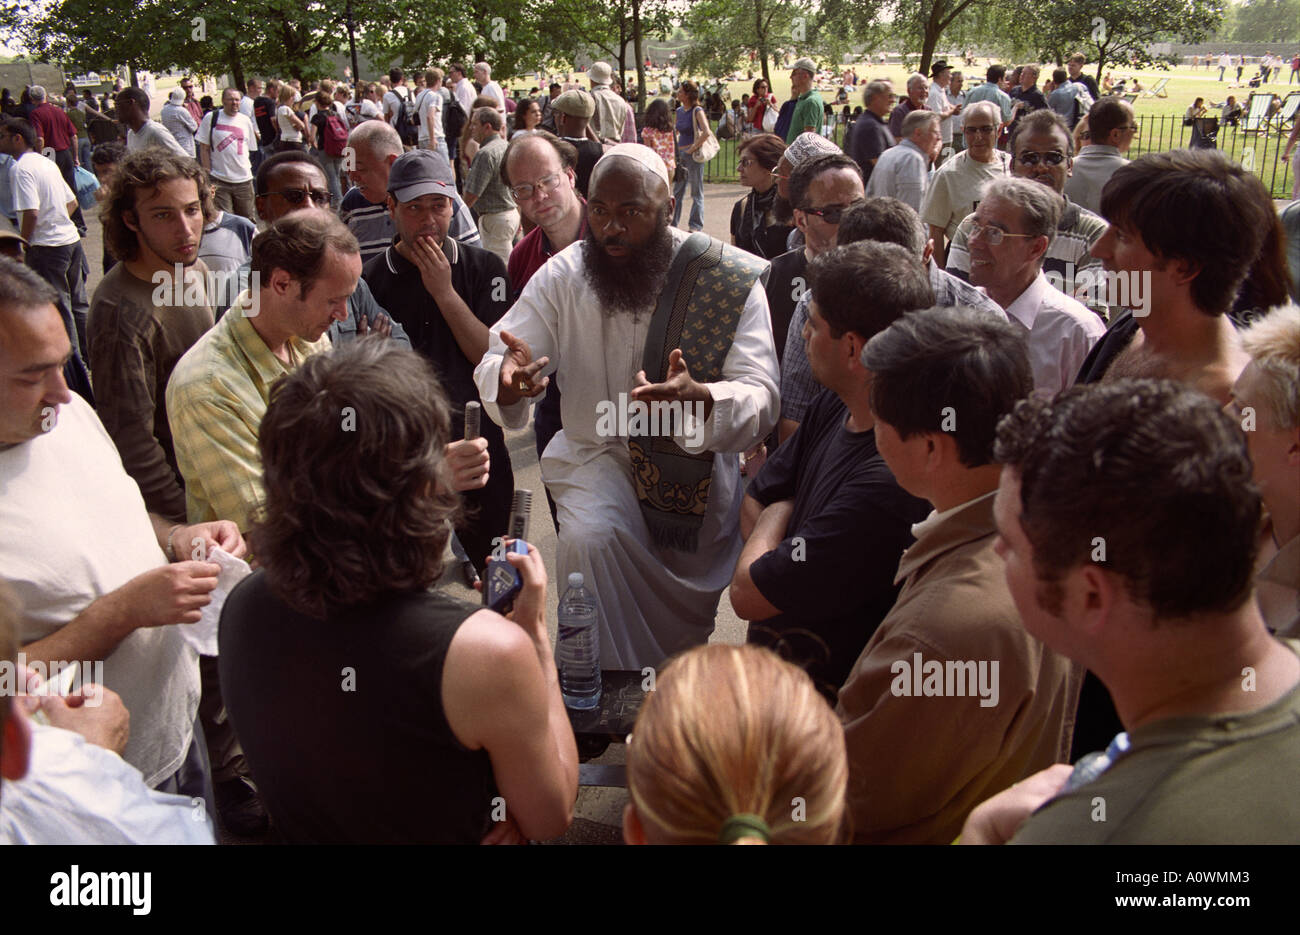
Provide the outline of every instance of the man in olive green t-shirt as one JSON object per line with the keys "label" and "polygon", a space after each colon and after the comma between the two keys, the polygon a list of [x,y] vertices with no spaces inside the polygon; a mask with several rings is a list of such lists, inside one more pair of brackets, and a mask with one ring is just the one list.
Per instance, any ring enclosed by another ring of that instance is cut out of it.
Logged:
{"label": "man in olive green t-shirt", "polygon": [[813,86],[817,66],[810,58],[799,58],[795,63],[791,72],[792,93],[796,100],[790,125],[786,132],[786,144],[792,143],[796,137],[805,132],[820,133],[824,120],[824,106],[820,93]]}
{"label": "man in olive green t-shirt", "polygon": [[1300,838],[1300,798],[1295,795],[1295,765],[1300,757],[1300,644],[1271,637],[1251,593],[1261,507],[1241,426],[1205,395],[1173,381],[1127,380],[1071,388],[1053,400],[1024,403],[1000,424],[995,457],[1004,465],[994,510],[1010,589],[1027,631],[1093,671],[1110,692],[1125,730],[1101,753],[1043,771],[976,807],[962,831],[965,843],[1293,843]]}

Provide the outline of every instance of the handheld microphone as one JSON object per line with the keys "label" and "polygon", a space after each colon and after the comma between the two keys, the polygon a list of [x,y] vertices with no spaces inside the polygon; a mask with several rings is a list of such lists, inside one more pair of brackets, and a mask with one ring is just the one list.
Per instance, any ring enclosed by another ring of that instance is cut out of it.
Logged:
{"label": "handheld microphone", "polygon": [[[491,610],[504,614],[509,612],[514,600],[522,589],[523,580],[516,568],[503,558],[494,558],[488,562],[483,583],[483,604]],[[528,546],[526,539],[531,512],[532,490],[518,489],[513,494],[511,512],[507,536],[514,540],[507,548],[517,554],[528,555]]]}
{"label": "handheld microphone", "polygon": [[527,489],[516,489],[513,493],[508,537],[518,540],[526,540],[529,526],[532,498],[532,491]]}
{"label": "handheld microphone", "polygon": [[466,402],[464,413],[464,431],[463,436],[465,440],[471,440],[480,437],[481,403],[474,401]]}

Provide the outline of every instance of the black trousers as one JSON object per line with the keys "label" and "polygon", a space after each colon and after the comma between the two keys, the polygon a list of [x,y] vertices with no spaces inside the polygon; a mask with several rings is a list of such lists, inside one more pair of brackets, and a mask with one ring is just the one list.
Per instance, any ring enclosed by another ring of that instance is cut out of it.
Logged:
{"label": "black trousers", "polygon": [[[65,181],[75,194],[76,190],[74,158],[72,150],[68,149],[54,151],[54,162],[59,169]],[[86,230],[86,224],[79,206],[70,217],[83,236]]]}

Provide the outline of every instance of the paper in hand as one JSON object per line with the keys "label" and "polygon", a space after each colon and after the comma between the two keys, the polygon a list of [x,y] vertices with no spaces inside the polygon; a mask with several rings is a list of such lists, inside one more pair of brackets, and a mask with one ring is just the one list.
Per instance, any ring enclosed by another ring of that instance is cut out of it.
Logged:
{"label": "paper in hand", "polygon": [[201,655],[214,656],[218,655],[218,629],[220,617],[226,596],[237,584],[252,572],[248,563],[231,555],[219,547],[214,546],[208,551],[207,560],[220,566],[217,588],[211,594],[211,602],[201,609],[201,619],[196,624],[180,625],[180,631],[186,641]]}

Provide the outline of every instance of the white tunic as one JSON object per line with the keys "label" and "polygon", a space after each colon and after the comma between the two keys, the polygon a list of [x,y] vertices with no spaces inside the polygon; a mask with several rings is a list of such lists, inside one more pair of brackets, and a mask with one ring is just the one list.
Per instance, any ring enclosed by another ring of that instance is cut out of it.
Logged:
{"label": "white tunic", "polygon": [[[504,330],[527,342],[535,360],[547,356],[546,376],[559,371],[564,429],[555,435],[540,460],[542,477],[557,504],[560,528],[557,561],[560,583],[577,570],[600,601],[602,668],[652,667],[674,652],[706,642],[713,629],[719,595],[729,584],[742,543],[739,534],[740,481],[738,453],[751,448],[773,428],[779,412],[778,368],[765,292],[760,281],[751,288],[732,346],[723,363],[723,381],[707,384],[714,404],[703,431],[703,447],[714,453],[711,490],[697,550],[694,554],[655,548],[636,499],[627,435],[603,437],[598,433],[598,414],[634,388],[652,315],[607,317],[583,277],[583,246],[579,241],[552,258],[530,280],[514,307],[491,330],[489,349],[474,374],[486,414],[507,429],[526,426],[530,399],[505,408],[495,404],[504,345],[498,334]],[[687,233],[672,229],[675,249],[685,241]]]}

